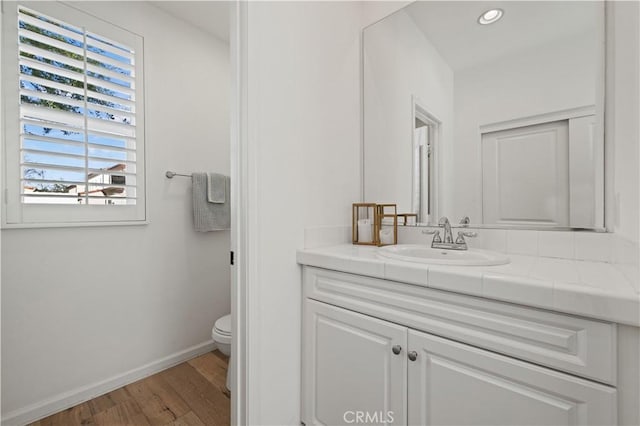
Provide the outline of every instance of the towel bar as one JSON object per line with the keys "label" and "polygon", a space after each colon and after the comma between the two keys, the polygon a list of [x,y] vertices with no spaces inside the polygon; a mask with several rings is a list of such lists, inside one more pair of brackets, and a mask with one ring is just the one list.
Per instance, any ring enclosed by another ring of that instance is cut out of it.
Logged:
{"label": "towel bar", "polygon": [[171,171],[166,171],[165,176],[170,179],[174,177],[175,176],[188,177],[192,177],[192,175],[190,174],[182,174]]}

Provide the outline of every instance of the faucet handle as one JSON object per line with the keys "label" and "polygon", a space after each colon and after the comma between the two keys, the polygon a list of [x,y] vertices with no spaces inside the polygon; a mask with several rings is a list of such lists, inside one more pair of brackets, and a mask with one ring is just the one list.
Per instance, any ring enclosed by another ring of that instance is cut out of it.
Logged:
{"label": "faucet handle", "polygon": [[469,216],[465,216],[460,220],[459,224],[463,226],[460,227],[468,227],[470,223],[470,220]]}
{"label": "faucet handle", "polygon": [[477,232],[469,231],[459,231],[458,234],[456,241],[456,244],[465,244],[465,241],[464,237],[473,238],[477,237]]}
{"label": "faucet handle", "polygon": [[439,230],[432,229],[422,230],[422,234],[430,235],[434,235],[433,241],[432,242],[438,243],[442,242],[442,240],[440,236],[440,230]]}
{"label": "faucet handle", "polygon": [[446,217],[441,217],[438,224],[440,226],[447,226],[445,225],[449,224],[449,219]]}

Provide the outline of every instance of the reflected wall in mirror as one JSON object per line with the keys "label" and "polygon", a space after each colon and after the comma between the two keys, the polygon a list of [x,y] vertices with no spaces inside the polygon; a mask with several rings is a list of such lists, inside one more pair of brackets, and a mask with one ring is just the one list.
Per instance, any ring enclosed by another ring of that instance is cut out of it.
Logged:
{"label": "reflected wall in mirror", "polygon": [[[363,35],[364,200],[397,203],[399,213],[417,213],[420,224],[436,224],[440,216],[448,216],[455,220],[467,215],[477,225],[535,228],[573,228],[602,229],[604,225],[604,139],[603,135],[604,75],[604,2],[561,1],[543,2],[430,1],[413,3],[365,29]],[[504,12],[501,19],[490,25],[480,25],[479,18],[485,11],[497,8]]]}

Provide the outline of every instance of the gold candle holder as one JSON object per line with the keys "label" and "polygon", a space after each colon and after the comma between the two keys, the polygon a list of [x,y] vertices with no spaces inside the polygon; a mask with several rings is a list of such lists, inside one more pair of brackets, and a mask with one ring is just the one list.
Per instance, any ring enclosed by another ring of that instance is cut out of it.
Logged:
{"label": "gold candle holder", "polygon": [[352,244],[380,246],[397,244],[397,235],[398,217],[396,204],[356,203],[354,203],[352,209]]}
{"label": "gold candle holder", "polygon": [[376,207],[376,219],[378,224],[377,228],[378,238],[378,246],[393,245],[397,244],[397,229],[398,225],[397,204],[378,204]]}
{"label": "gold candle holder", "polygon": [[[403,213],[397,215],[398,217],[398,224],[401,225],[405,226],[410,225],[416,225],[417,223],[417,217],[418,215],[414,213]],[[414,223],[407,223],[410,222],[410,218],[414,219],[411,221]]]}
{"label": "gold candle holder", "polygon": [[375,203],[354,203],[352,209],[352,240],[353,244],[364,245],[372,245],[377,246],[379,243],[379,236],[378,221],[376,220],[377,206]]}

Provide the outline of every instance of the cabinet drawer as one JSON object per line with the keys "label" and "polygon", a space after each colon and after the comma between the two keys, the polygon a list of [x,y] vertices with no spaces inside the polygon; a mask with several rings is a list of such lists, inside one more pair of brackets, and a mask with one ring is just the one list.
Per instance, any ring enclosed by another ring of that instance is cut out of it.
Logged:
{"label": "cabinet drawer", "polygon": [[321,301],[407,326],[416,329],[571,373],[602,382],[615,385],[616,379],[616,325],[614,324],[473,297],[406,284],[310,267],[304,267],[303,291],[305,297]]}

